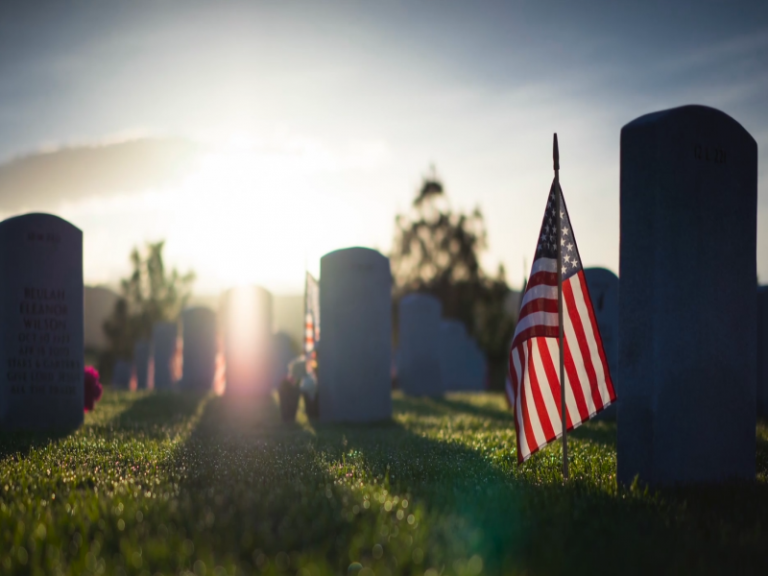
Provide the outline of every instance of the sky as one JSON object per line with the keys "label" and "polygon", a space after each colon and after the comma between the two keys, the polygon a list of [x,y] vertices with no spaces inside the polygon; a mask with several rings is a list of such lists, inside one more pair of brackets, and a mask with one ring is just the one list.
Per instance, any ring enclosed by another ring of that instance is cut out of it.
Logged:
{"label": "sky", "polygon": [[642,114],[686,104],[702,104],[719,108],[739,121],[757,141],[759,150],[758,275],[768,283],[768,2],[692,2],[442,1],[234,2],[81,0],[52,2],[2,2],[0,17],[0,218],[34,210],[56,213],[84,230],[84,276],[88,284],[114,284],[128,272],[131,247],[165,238],[168,264],[197,272],[196,292],[211,295],[236,284],[257,283],[277,293],[301,292],[305,267],[317,274],[323,253],[354,244],[389,251],[397,212],[407,211],[423,177],[434,164],[454,208],[469,210],[479,205],[486,218],[489,246],[482,263],[490,273],[503,263],[511,286],[518,287],[530,265],[552,176],[551,135],[558,132],[561,157],[561,181],[584,265],[619,269],[619,140],[621,127]]}

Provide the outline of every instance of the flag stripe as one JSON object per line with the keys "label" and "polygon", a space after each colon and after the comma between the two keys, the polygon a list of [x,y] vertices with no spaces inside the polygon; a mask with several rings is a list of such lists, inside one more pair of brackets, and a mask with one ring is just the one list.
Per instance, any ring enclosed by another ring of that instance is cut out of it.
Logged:
{"label": "flag stripe", "polygon": [[515,370],[513,378],[515,395],[515,418],[517,434],[518,454],[519,460],[524,453],[529,455],[530,451],[528,448],[524,424],[525,420],[523,416],[523,403],[521,395],[521,360],[520,356],[521,352],[520,348],[514,348],[511,352],[514,357],[513,363]]}
{"label": "flag stripe", "polygon": [[527,349],[524,345],[520,347],[521,381],[521,418],[524,424],[525,438],[525,447],[530,455],[537,446],[532,425],[532,420],[529,416],[528,400],[530,393],[526,388],[527,381],[526,374],[526,363]]}
{"label": "flag stripe", "polygon": [[[597,344],[597,350],[605,377],[604,387],[607,393],[607,401],[603,404],[606,406],[616,400],[615,391],[607,360],[601,336],[594,311],[593,306],[586,306],[589,318],[589,322],[592,329],[593,336]],[[579,274],[582,291],[587,302],[591,302],[591,297],[585,275],[582,272]]]}
{"label": "flag stripe", "polygon": [[607,371],[604,367],[600,352],[603,348],[599,339],[599,331],[595,325],[593,327],[590,316],[590,307],[586,305],[586,300],[587,294],[584,290],[586,282],[582,271],[569,280],[570,286],[574,293],[574,297],[589,348],[591,361],[595,371],[597,379],[597,386],[600,397],[600,409],[604,408],[606,403],[610,401],[610,395],[607,385]]}
{"label": "flag stripe", "polygon": [[[540,385],[537,370],[536,361],[539,357],[538,350],[534,351],[534,346],[538,339],[532,339],[527,341],[529,364],[530,384],[539,423],[542,430],[542,439],[550,438],[557,433],[553,425],[552,418],[545,400],[545,394]],[[541,371],[543,376],[543,368]]]}
{"label": "flag stripe", "polygon": [[529,314],[518,322],[518,328],[520,331],[524,331],[529,328],[539,326],[558,326],[559,324],[558,316],[557,312],[553,313],[547,312],[535,312]]}
{"label": "flag stripe", "polygon": [[[546,408],[546,417],[550,422],[555,435],[558,435],[562,429],[560,388],[549,353],[545,338],[537,338],[533,340],[537,353],[534,358],[534,365],[537,373],[542,381],[541,391]],[[551,370],[551,372],[545,364],[548,359]],[[550,376],[555,376],[554,381]]]}
{"label": "flag stripe", "polygon": [[573,375],[571,376],[574,386],[577,387],[583,396],[587,410],[587,417],[591,414],[595,413],[595,403],[594,398],[591,393],[589,378],[584,361],[573,326],[572,322],[566,322],[564,328],[566,336],[567,352],[571,358],[570,364],[573,368]]}
{"label": "flag stripe", "polygon": [[[559,365],[559,346],[556,345],[554,352],[557,356],[553,357],[553,351],[550,343],[557,343],[552,339],[544,338],[537,339],[541,353],[541,357],[542,365],[547,377],[552,395],[557,409],[557,417],[562,423],[561,400],[561,390],[558,373],[559,367],[556,369],[554,362],[556,357]],[[572,421],[570,413],[573,409],[567,398],[566,399],[566,428],[572,427]]]}
{"label": "flag stripe", "polygon": [[581,356],[581,363],[587,376],[586,382],[584,384],[588,383],[588,390],[591,395],[594,407],[590,412],[590,415],[602,408],[602,399],[598,388],[597,377],[584,328],[579,315],[572,289],[572,280],[563,283],[563,291],[564,305],[569,311],[568,316],[570,325],[575,335],[575,340],[578,347],[578,352]]}
{"label": "flag stripe", "polygon": [[591,411],[587,400],[590,396],[585,397],[584,391],[580,385],[581,380],[578,372],[576,366],[569,341],[565,339],[564,346],[564,359],[565,377],[568,385],[568,389],[573,397],[581,420],[588,419]]}
{"label": "flag stripe", "polygon": [[530,302],[539,298],[550,299],[556,301],[558,297],[557,292],[557,286],[541,285],[533,286],[530,290],[527,287],[521,303],[521,307],[525,307]]}
{"label": "flag stripe", "polygon": [[527,288],[531,288],[542,285],[547,286],[552,286],[557,287],[557,272],[538,272],[530,277],[527,284]]}
{"label": "flag stripe", "polygon": [[518,334],[515,335],[512,346],[515,347],[521,344],[530,338],[537,337],[548,337],[557,338],[559,334],[559,327],[556,325],[552,326],[542,325],[531,327]]}
{"label": "flag stripe", "polygon": [[545,312],[557,314],[558,312],[558,303],[557,299],[538,298],[529,302],[521,308],[519,316],[521,319],[529,314],[537,312]]}
{"label": "flag stripe", "polygon": [[[568,377],[568,371],[564,370],[566,386],[566,413],[567,421],[566,423],[567,429],[573,428],[574,424],[581,421],[582,417]],[[552,339],[546,339],[550,350],[550,356],[554,362],[556,357],[559,363],[559,346],[558,342]],[[584,413],[586,417],[588,414],[585,409]],[[564,369],[565,367],[565,354],[564,356]],[[559,377],[557,381],[559,385]]]}

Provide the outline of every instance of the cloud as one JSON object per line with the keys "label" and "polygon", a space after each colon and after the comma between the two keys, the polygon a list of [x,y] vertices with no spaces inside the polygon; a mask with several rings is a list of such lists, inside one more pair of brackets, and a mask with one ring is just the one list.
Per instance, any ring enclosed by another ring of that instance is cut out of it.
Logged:
{"label": "cloud", "polygon": [[0,166],[0,198],[4,211],[54,209],[64,202],[73,202],[95,196],[108,196],[159,187],[177,179],[190,169],[200,153],[200,147],[191,141],[179,138],[144,138],[128,141],[90,146],[77,146],[36,153],[18,158]]}

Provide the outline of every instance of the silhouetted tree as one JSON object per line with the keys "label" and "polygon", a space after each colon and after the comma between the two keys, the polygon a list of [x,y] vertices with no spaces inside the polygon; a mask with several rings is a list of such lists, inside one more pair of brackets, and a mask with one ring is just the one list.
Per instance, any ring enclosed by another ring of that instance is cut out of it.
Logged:
{"label": "silhouetted tree", "polygon": [[120,359],[131,359],[134,345],[138,340],[150,338],[153,325],[159,321],[176,321],[191,295],[191,290],[195,277],[194,271],[181,274],[174,268],[167,273],[163,259],[164,240],[154,243],[148,243],[142,251],[135,247],[129,256],[133,270],[129,276],[121,281],[121,296],[116,303],[112,315],[104,322],[103,329],[108,341],[108,345],[100,360],[100,369],[110,376],[115,360]]}
{"label": "silhouetted tree", "polygon": [[486,353],[490,364],[492,385],[497,388],[503,385],[509,342],[514,331],[514,319],[505,311],[504,304],[510,290],[506,282],[504,268],[500,265],[495,276],[486,275],[480,263],[481,253],[488,248],[484,218],[478,206],[470,214],[452,209],[445,193],[443,184],[437,176],[433,167],[429,176],[425,177],[408,214],[396,215],[396,227],[391,258],[394,280],[394,297],[396,301],[408,293],[419,292],[432,294],[442,301],[444,316],[461,320]]}

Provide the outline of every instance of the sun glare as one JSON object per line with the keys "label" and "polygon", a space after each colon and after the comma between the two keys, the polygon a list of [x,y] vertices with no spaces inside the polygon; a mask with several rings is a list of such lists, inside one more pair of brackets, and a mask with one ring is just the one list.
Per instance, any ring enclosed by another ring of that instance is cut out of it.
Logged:
{"label": "sun glare", "polygon": [[240,140],[228,143],[209,151],[197,167],[174,193],[176,209],[168,227],[169,253],[176,260],[195,269],[202,284],[222,286],[257,284],[279,288],[288,285],[300,286],[306,265],[312,270],[325,252],[356,242],[364,230],[356,209],[333,193],[324,175],[333,170],[335,159],[326,151],[308,141],[282,143],[281,147],[270,147]]}

